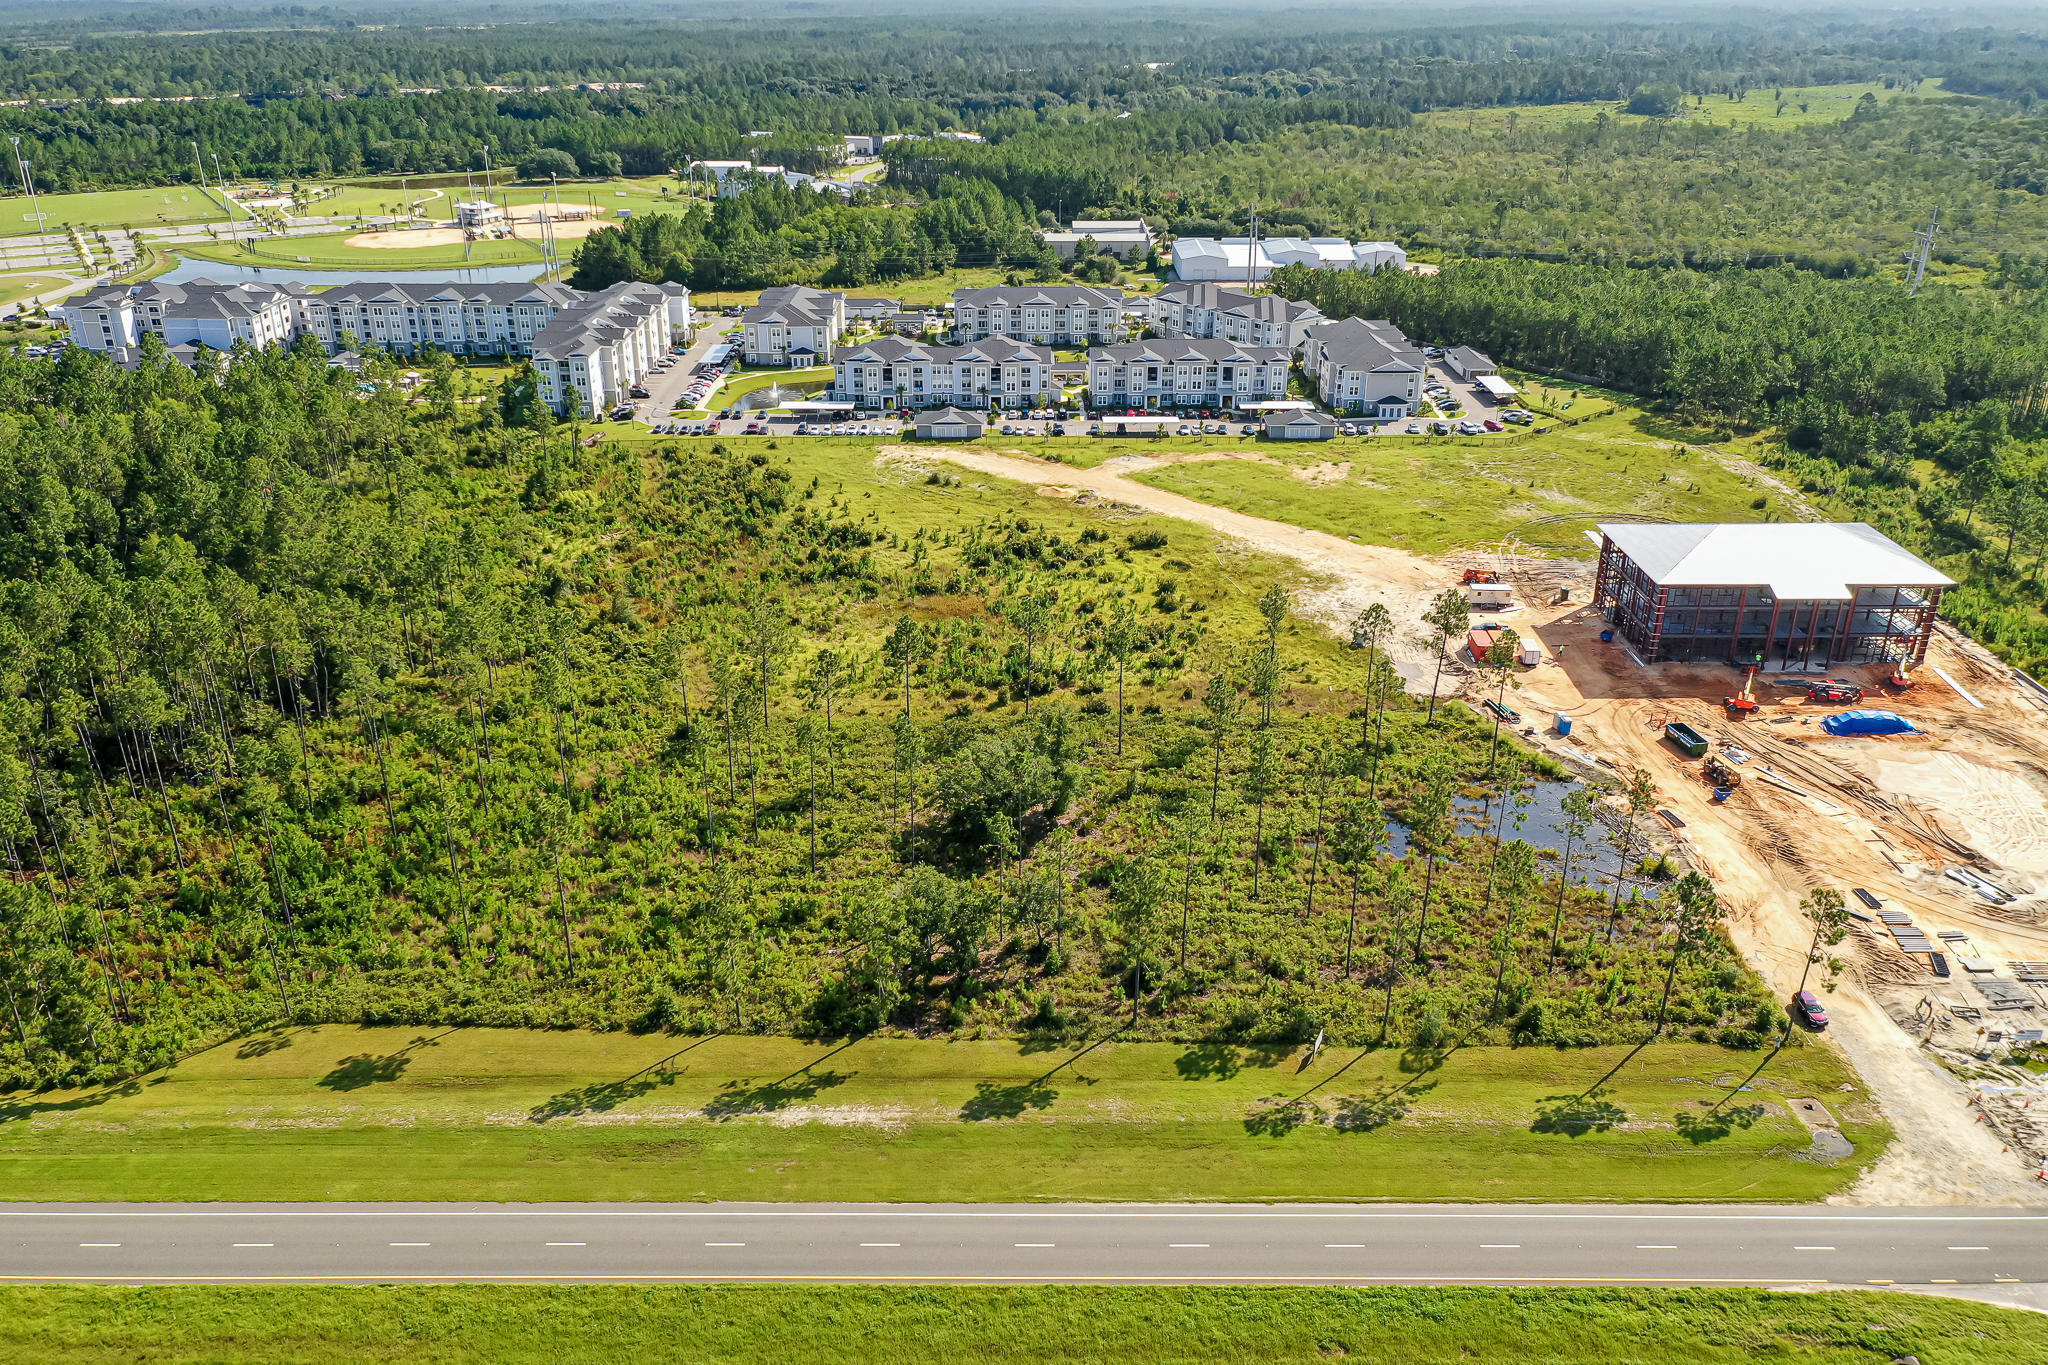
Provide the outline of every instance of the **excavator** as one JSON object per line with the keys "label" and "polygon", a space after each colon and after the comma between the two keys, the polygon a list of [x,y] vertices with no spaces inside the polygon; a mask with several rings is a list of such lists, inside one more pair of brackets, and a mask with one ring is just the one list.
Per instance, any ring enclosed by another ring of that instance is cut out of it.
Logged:
{"label": "excavator", "polygon": [[1746,670],[1744,687],[1739,694],[1723,698],[1731,720],[1740,720],[1757,711],[1759,705],[1753,694],[1756,669],[1752,667]]}

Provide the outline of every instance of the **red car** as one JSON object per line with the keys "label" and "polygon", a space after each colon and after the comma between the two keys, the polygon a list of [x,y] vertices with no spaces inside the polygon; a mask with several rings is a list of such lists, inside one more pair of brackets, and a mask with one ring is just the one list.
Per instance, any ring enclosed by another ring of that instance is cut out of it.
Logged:
{"label": "red car", "polygon": [[1814,993],[1809,990],[1801,990],[1795,994],[1793,1002],[1795,1009],[1807,1026],[1817,1031],[1826,1029],[1828,1025],[1828,1017],[1824,1008]]}
{"label": "red car", "polygon": [[1482,424],[1487,432],[1499,432],[1504,430],[1503,424],[1496,420],[1488,419]]}

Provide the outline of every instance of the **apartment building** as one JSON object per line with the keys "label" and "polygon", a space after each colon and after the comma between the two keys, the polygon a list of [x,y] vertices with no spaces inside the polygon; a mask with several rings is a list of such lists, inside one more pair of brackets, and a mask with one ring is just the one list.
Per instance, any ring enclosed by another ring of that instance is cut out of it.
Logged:
{"label": "apartment building", "polygon": [[674,285],[622,282],[564,308],[532,342],[531,351],[542,397],[558,414],[588,416],[601,413],[629,400],[629,392],[669,350],[680,334],[676,322],[678,301],[687,317],[688,291]]}
{"label": "apartment building", "polygon": [[1078,346],[1119,341],[1125,335],[1123,317],[1125,294],[1121,289],[1086,286],[1010,286],[960,289],[954,292],[954,340],[968,341],[1005,337],[1040,345]]}
{"label": "apartment building", "polygon": [[297,284],[226,284],[197,279],[180,285],[156,281],[138,285],[106,287],[50,311],[53,318],[67,325],[73,342],[122,364],[132,364],[143,335],[155,334],[169,347],[200,346],[224,352],[244,343],[259,348],[272,344],[287,345],[299,335],[303,324],[302,305],[311,294]]}
{"label": "apartment building", "polygon": [[1296,263],[1314,269],[1373,271],[1386,268],[1404,269],[1408,257],[1404,249],[1391,242],[1352,242],[1339,238],[1270,237],[1255,241],[1242,237],[1225,238],[1181,238],[1173,244],[1173,271],[1176,280],[1258,281],[1266,279],[1273,270]]}
{"label": "apartment building", "polygon": [[1302,345],[1310,328],[1325,320],[1316,305],[1271,294],[1254,294],[1210,282],[1175,282],[1163,287],[1150,301],[1150,324],[1161,336],[1224,339],[1247,345],[1279,347],[1292,351]]}
{"label": "apartment building", "polygon": [[1412,417],[1417,411],[1427,366],[1422,351],[1391,322],[1347,319],[1311,327],[1301,349],[1304,372],[1330,410],[1388,420]]}
{"label": "apartment building", "polygon": [[805,366],[831,363],[838,340],[847,328],[847,294],[793,285],[764,290],[758,303],[742,314],[744,358],[748,364]]}
{"label": "apartment building", "polygon": [[1082,241],[1092,241],[1098,251],[1128,261],[1143,260],[1156,244],[1153,235],[1144,219],[1101,220],[1076,219],[1067,230],[1040,232],[1040,240],[1053,249],[1061,260],[1072,259]]}
{"label": "apartment building", "polygon": [[476,284],[364,281],[345,284],[306,298],[303,328],[322,342],[331,353],[346,348],[344,338],[353,335],[356,346],[376,345],[400,354],[410,354],[429,346],[456,355],[528,355],[534,340],[563,311],[587,296],[563,284],[529,283]]}
{"label": "apartment building", "polygon": [[1200,406],[1229,407],[1286,397],[1290,363],[1289,351],[1278,347],[1248,346],[1217,338],[1165,338],[1094,348],[1087,354],[1090,400],[1098,407],[1126,406],[1153,409]]}
{"label": "apartment building", "polygon": [[954,406],[984,410],[991,406],[1031,407],[1057,399],[1058,389],[1052,374],[1054,355],[1049,347],[999,337],[958,345],[932,345],[892,335],[847,350],[836,360],[832,399],[867,406],[911,407]]}

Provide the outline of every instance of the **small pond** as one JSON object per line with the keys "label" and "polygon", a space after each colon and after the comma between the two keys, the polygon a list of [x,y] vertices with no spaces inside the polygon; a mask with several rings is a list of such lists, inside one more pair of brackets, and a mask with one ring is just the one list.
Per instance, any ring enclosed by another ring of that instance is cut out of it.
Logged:
{"label": "small pond", "polygon": [[[1511,799],[1502,838],[1520,838],[1555,855],[1541,861],[1546,874],[1560,871],[1565,847],[1563,799],[1583,784],[1568,781],[1540,780],[1522,789],[1529,803],[1519,809],[1521,828],[1514,827],[1518,812]],[[1597,823],[1573,847],[1574,885],[1598,883],[1610,878],[1622,861],[1606,838],[1606,827]],[[1454,802],[1461,837],[1490,832],[1499,814],[1498,804],[1484,798],[1458,797]],[[1410,843],[1408,826],[1397,820],[1390,820],[1386,851],[1398,858],[1406,857]],[[1644,883],[1641,892],[1646,899],[1656,896],[1657,883]]]}

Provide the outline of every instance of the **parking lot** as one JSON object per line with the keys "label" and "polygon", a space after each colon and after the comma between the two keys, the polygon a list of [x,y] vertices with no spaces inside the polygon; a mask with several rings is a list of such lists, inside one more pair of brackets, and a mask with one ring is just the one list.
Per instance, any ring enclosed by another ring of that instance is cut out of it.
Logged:
{"label": "parking lot", "polygon": [[[753,413],[704,419],[658,419],[652,424],[657,434],[683,435],[860,436],[897,435],[914,428],[915,419],[865,412],[831,419]],[[988,437],[1099,436],[1105,414],[1079,416],[999,419],[988,426]],[[1241,414],[1228,419],[1191,417],[1166,426],[1165,436],[1259,436],[1259,423],[1245,420]]]}

